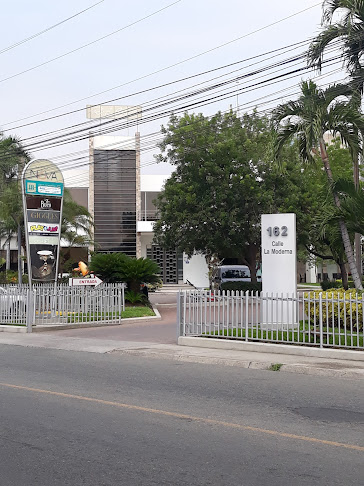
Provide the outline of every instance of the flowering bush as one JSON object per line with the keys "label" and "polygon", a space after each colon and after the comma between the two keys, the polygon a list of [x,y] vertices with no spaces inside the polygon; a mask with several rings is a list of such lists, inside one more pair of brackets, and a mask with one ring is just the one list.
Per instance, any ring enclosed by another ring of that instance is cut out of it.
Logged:
{"label": "flowering bush", "polygon": [[[305,311],[309,316],[312,322],[315,318],[317,323],[319,322],[319,306],[318,302],[320,293],[322,294],[322,318],[324,327],[339,327],[339,322],[341,327],[345,326],[348,330],[351,330],[351,324],[353,332],[363,331],[363,297],[362,292],[352,289],[347,290],[341,289],[332,289],[325,292],[316,291],[305,293],[305,299],[311,298],[311,304],[305,300]],[[316,300],[316,305],[313,304],[313,300]]]}

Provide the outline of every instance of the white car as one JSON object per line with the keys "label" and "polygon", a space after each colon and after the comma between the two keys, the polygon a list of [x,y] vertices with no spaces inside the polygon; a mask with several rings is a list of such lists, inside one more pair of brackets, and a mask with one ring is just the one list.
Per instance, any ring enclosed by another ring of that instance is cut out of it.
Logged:
{"label": "white car", "polygon": [[12,287],[8,288],[0,287],[0,310],[1,322],[5,323],[8,321],[14,323],[14,321],[23,320],[25,317],[26,311],[26,307],[27,299],[25,294],[19,291],[16,287]]}

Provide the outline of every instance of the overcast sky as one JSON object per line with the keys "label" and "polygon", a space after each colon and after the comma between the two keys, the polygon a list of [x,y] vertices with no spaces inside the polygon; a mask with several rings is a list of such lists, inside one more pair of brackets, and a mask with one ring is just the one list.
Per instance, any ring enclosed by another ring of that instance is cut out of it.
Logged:
{"label": "overcast sky", "polygon": [[[312,37],[319,31],[321,16],[321,4],[313,0],[262,0],[255,2],[244,0],[184,0],[101,41],[32,70],[32,68],[137,21],[168,5],[175,0],[105,0],[82,14],[37,37],[9,50],[5,49],[97,3],[100,0],[84,0],[53,2],[46,0],[13,0],[2,5],[2,23],[0,49],[1,68],[0,81],[1,111],[0,128],[7,134],[16,135],[28,145],[30,137],[86,121],[85,105],[103,102],[244,59]],[[288,82],[268,87],[260,92],[246,92],[194,110],[208,114],[242,105],[241,111],[260,97],[299,83],[300,76]],[[85,140],[41,151],[32,151],[32,157],[53,159],[56,163],[75,160],[75,153],[86,155],[89,143]],[[114,104],[142,105],[158,97],[212,78],[215,74],[210,74],[203,77],[147,93],[122,99]],[[143,173],[168,173],[168,167],[150,165],[157,150],[152,148],[142,152]],[[65,171],[67,182],[74,186],[86,182],[86,166],[78,171]],[[155,74],[150,74],[242,36],[246,37],[206,54]],[[141,124],[139,128],[142,136],[159,130],[161,123],[166,123],[165,119]],[[45,122],[16,128],[20,125],[78,109],[82,111]],[[247,36],[251,33],[311,6],[307,11]],[[117,132],[122,135],[133,135],[135,128]],[[273,55],[263,60],[272,63]]]}

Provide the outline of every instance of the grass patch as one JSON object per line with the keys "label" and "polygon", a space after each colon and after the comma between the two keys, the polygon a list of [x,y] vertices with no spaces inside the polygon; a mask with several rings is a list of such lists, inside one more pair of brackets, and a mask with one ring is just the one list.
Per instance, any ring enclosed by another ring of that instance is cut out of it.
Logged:
{"label": "grass patch", "polygon": [[[246,330],[234,328],[230,329],[214,330],[208,331],[203,333],[204,336],[229,337],[239,339],[243,339],[247,338],[253,340],[260,341],[268,341],[286,344],[297,344],[295,345],[305,344],[320,345],[320,334],[317,328],[315,330],[306,323],[301,321],[300,325],[296,329],[292,329],[288,331],[276,330],[269,330],[263,329],[258,326],[249,329],[246,337]],[[364,345],[363,332],[353,334],[341,328],[339,332],[338,328],[327,327],[323,329],[322,344],[334,346],[346,346],[356,348],[363,348]]]}
{"label": "grass patch", "polygon": [[155,315],[154,311],[149,307],[127,307],[125,311],[117,312],[119,311],[111,312],[102,312],[98,313],[94,312],[77,313],[69,314],[67,320],[68,323],[86,322],[104,321],[110,321],[127,318],[146,317]]}
{"label": "grass patch", "polygon": [[282,363],[275,363],[271,365],[269,369],[271,371],[280,371],[280,370],[283,365]]}
{"label": "grass patch", "polygon": [[14,322],[0,322],[0,326],[6,325],[9,326],[13,326],[26,327],[26,324],[22,323]]}

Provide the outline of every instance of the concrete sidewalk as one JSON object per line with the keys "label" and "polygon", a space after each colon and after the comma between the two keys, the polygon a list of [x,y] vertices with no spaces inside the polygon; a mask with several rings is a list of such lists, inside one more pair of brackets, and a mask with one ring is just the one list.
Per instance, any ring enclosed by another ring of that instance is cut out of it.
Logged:
{"label": "concrete sidewalk", "polygon": [[175,344],[164,344],[152,342],[119,341],[104,339],[97,339],[81,337],[69,337],[53,334],[40,333],[42,334],[6,334],[0,335],[0,344],[83,352],[123,354],[198,363],[213,364],[246,368],[326,376],[331,376],[350,379],[364,379],[364,361],[355,361],[348,359],[339,359],[310,357],[285,354],[255,352],[205,348],[192,346],[179,346]]}

